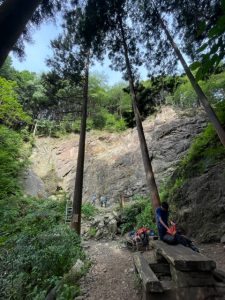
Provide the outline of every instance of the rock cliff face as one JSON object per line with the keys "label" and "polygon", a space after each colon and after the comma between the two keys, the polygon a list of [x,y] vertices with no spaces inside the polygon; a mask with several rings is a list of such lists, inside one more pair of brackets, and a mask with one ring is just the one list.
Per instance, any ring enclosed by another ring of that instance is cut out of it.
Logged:
{"label": "rock cliff face", "polygon": [[194,236],[198,241],[203,242],[220,241],[221,237],[225,234],[225,172],[224,174],[225,166],[225,159],[212,167],[203,174],[190,179],[180,188],[177,191],[174,200],[176,203],[178,215],[178,222],[180,225],[189,236]]}
{"label": "rock cliff face", "polygon": [[[135,194],[149,194],[145,182],[145,176],[136,128],[135,128],[119,134],[115,133],[89,132],[87,136],[84,181],[84,201],[90,200],[92,194],[103,195],[108,195],[111,202],[115,202],[122,194],[127,198],[131,197]],[[172,174],[177,164],[186,153],[193,139],[206,125],[206,120],[205,116],[201,111],[196,114],[189,112],[182,113],[169,107],[164,107],[155,117],[144,121],[143,124],[149,151],[152,158],[153,167],[156,177],[157,183],[161,183]],[[46,138],[38,138],[31,157],[32,166],[26,177],[25,184],[25,192],[28,194],[35,194],[40,197],[54,193],[58,189],[62,188],[71,194],[73,190],[79,139],[79,135],[70,135],[60,139]],[[35,192],[30,183],[31,179],[29,174],[32,174],[32,185],[35,186]],[[33,181],[38,178],[37,184]]]}

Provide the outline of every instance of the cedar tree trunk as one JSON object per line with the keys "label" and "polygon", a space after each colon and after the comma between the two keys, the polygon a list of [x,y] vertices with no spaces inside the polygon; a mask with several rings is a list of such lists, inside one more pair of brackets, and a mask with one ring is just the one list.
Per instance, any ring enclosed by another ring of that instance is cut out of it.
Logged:
{"label": "cedar tree trunk", "polygon": [[199,100],[204,108],[218,135],[222,144],[225,148],[225,131],[218,118],[216,114],[210,104],[206,96],[197,82],[193,75],[184,58],[182,54],[176,44],[167,28],[158,12],[157,13],[160,23],[168,39],[174,50],[184,69],[199,99]]}
{"label": "cedar tree trunk", "polygon": [[86,128],[87,115],[88,95],[89,70],[90,51],[88,51],[86,59],[84,74],[83,97],[82,117],[81,124],[80,136],[78,153],[77,164],[76,174],[75,185],[73,200],[72,219],[71,223],[71,227],[80,235],[81,229],[81,212],[82,200],[83,180],[84,166],[85,150]]}
{"label": "cedar tree trunk", "polygon": [[33,14],[42,0],[5,0],[0,7],[0,67],[2,66],[9,53],[12,49],[14,45],[20,37],[28,22],[31,18]]}
{"label": "cedar tree trunk", "polygon": [[146,141],[143,128],[140,114],[137,105],[137,99],[135,90],[133,77],[130,63],[128,50],[127,43],[124,30],[121,16],[118,16],[118,20],[120,27],[121,34],[123,47],[124,49],[124,53],[129,81],[130,90],[131,90],[133,110],[134,110],[135,118],[139,139],[142,156],[146,177],[147,184],[150,190],[151,198],[154,209],[160,206],[160,199],[153,171]]}

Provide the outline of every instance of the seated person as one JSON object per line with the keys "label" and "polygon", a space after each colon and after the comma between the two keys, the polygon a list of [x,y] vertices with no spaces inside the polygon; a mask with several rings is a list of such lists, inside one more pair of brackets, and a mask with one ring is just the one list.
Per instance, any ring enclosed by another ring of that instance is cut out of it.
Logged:
{"label": "seated person", "polygon": [[167,233],[167,232],[169,229],[168,223],[169,213],[169,206],[167,202],[162,202],[161,206],[156,209],[156,219],[159,236],[160,240],[163,240],[163,238]]}
{"label": "seated person", "polygon": [[187,247],[189,247],[194,251],[199,252],[199,251],[196,246],[192,243],[192,241],[183,235],[177,233],[175,223],[171,221],[170,222],[172,226],[170,229],[168,225],[169,213],[169,206],[167,202],[162,202],[161,207],[156,208],[156,218],[159,235],[160,239],[169,244],[181,244]]}

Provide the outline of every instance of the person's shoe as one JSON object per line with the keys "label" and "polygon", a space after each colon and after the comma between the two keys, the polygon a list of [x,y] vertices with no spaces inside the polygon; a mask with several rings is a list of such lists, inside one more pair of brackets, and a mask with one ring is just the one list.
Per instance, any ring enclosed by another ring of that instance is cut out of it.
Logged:
{"label": "person's shoe", "polygon": [[190,248],[194,251],[199,253],[200,252],[198,248],[193,244],[190,244]]}

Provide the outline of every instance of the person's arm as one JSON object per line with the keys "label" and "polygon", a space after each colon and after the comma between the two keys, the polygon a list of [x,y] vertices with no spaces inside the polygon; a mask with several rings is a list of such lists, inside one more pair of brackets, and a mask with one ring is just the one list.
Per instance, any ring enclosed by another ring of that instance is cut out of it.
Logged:
{"label": "person's arm", "polygon": [[163,226],[164,227],[168,230],[169,230],[168,226],[164,223],[161,217],[160,216],[159,221]]}
{"label": "person's arm", "polygon": [[156,211],[156,213],[159,223],[163,225],[162,226],[168,230],[169,229],[167,225],[163,222],[161,215],[161,208],[157,208]]}

